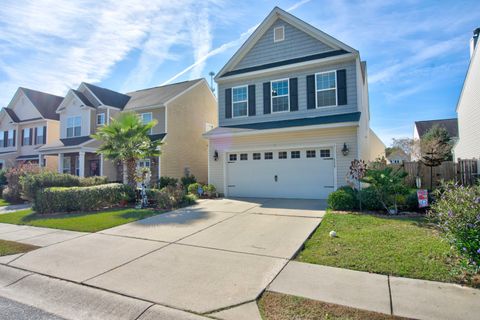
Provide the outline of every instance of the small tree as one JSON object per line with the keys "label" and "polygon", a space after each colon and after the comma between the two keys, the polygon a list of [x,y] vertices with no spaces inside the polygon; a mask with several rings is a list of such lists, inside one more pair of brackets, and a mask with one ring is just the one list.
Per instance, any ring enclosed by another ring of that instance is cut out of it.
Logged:
{"label": "small tree", "polygon": [[397,139],[393,138],[392,141],[392,145],[390,149],[395,150],[401,150],[410,158],[414,152],[415,147],[415,143],[413,139],[409,138],[399,138]]}
{"label": "small tree", "polygon": [[121,161],[126,164],[128,185],[135,187],[136,163],[139,160],[151,157],[157,157],[161,154],[159,148],[161,144],[160,140],[152,141],[149,136],[151,130],[157,123],[156,119],[144,125],[138,114],[132,112],[121,113],[117,119],[112,118],[110,124],[104,126],[98,129],[97,133],[92,135],[92,138],[99,140],[102,144],[98,150],[98,152],[106,156],[107,159]]}
{"label": "small tree", "polygon": [[421,161],[428,167],[430,167],[430,189],[434,188],[433,187],[433,168],[442,164],[442,162],[452,160],[452,145],[450,137],[446,129],[435,124],[422,138],[421,143],[421,155],[422,153]]}

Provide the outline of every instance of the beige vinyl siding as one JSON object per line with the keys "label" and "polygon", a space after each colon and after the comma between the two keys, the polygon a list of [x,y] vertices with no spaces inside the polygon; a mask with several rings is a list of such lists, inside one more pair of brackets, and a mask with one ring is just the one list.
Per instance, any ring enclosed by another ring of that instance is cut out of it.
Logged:
{"label": "beige vinyl siding", "polygon": [[464,84],[462,93],[457,108],[459,135],[459,139],[454,149],[454,154],[455,158],[469,159],[473,158],[480,159],[480,145],[479,141],[480,135],[480,58],[480,43],[478,43],[471,60],[468,72]]}
{"label": "beige vinyl siding", "polygon": [[168,176],[178,178],[182,177],[187,169],[196,176],[198,181],[203,182],[207,182],[208,162],[208,141],[201,136],[205,131],[207,122],[217,127],[216,100],[209,90],[208,85],[203,81],[167,105],[166,109],[167,115],[167,135],[162,146],[161,165],[161,176]]}
{"label": "beige vinyl siding", "polygon": [[369,155],[368,159],[365,160],[369,161],[373,161],[378,158],[385,158],[385,145],[375,133],[370,128],[369,143]]}
{"label": "beige vinyl siding", "polygon": [[[219,157],[217,161],[210,160],[209,183],[214,184],[220,193],[224,193],[224,176],[225,154],[231,150],[239,149],[248,150],[251,148],[256,150],[283,147],[286,149],[295,148],[300,148],[304,145],[317,145],[336,146],[337,184],[338,187],[346,184],[346,177],[351,161],[357,156],[357,127],[345,127],[343,128],[319,129],[292,132],[278,133],[264,133],[253,135],[233,137],[212,138],[210,141],[209,151],[210,155],[214,154],[215,150],[219,152]],[[348,155],[344,156],[341,151],[345,142],[350,150]],[[252,173],[252,183],[255,183],[255,178]]]}

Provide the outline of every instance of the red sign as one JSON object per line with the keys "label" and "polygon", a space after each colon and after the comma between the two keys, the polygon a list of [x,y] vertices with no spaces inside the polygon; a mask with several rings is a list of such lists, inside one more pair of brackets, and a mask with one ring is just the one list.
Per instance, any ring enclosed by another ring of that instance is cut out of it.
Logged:
{"label": "red sign", "polygon": [[417,191],[417,196],[419,205],[419,209],[420,208],[428,207],[428,190],[422,189],[418,190]]}

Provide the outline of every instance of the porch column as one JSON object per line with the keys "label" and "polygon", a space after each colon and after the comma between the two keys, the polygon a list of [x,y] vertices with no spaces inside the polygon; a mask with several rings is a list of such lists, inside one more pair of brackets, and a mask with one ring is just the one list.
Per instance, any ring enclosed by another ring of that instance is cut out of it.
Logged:
{"label": "porch column", "polygon": [[125,162],[123,162],[123,183],[126,184],[127,184],[128,180],[127,182],[127,166]]}
{"label": "porch column", "polygon": [[104,174],[104,158],[103,154],[100,154],[100,176],[103,176]]}
{"label": "porch column", "polygon": [[79,177],[85,177],[85,152],[81,151],[79,153]]}
{"label": "porch column", "polygon": [[64,155],[63,153],[59,153],[58,156],[58,173],[63,173],[63,163]]}
{"label": "porch column", "polygon": [[39,166],[40,168],[43,167],[44,156],[43,154],[39,154]]}

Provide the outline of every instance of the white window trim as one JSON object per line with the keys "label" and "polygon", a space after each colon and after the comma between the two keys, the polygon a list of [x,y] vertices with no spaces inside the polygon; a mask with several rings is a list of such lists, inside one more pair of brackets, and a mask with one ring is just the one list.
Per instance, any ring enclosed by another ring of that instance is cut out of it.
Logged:
{"label": "white window trim", "polygon": [[[275,27],[273,33],[274,43],[284,41],[285,39],[285,27],[283,26],[277,26],[279,27]],[[277,28],[278,29],[282,29],[282,33],[283,37],[280,39],[276,39],[275,36]]]}
{"label": "white window trim", "polygon": [[[143,124],[146,124],[143,121],[143,117],[145,114],[149,114],[150,115],[150,119],[152,119],[149,121],[153,121],[153,113],[151,112],[143,112],[145,113],[141,113],[140,116]],[[149,134],[152,134],[153,130],[153,128],[151,128]]]}
{"label": "white window trim", "polygon": [[[337,73],[337,69],[333,69],[335,70],[331,70],[322,72],[315,73],[315,105],[316,109],[321,109],[326,108],[337,107],[338,105],[338,92]],[[317,75],[325,74],[327,73],[331,73],[333,72],[335,76],[335,105],[323,106],[318,106],[318,94],[316,94],[320,91],[327,91],[332,90],[332,88],[326,89],[322,89],[318,90],[317,83]]]}
{"label": "white window trim", "polygon": [[[69,116],[71,117],[67,117],[66,125],[66,129],[65,136],[67,138],[80,137],[82,134],[82,117],[80,116]],[[80,134],[78,135],[79,136],[75,135],[75,128],[76,128],[75,124],[75,120],[73,120],[73,127],[69,127],[68,125],[69,119],[74,119],[76,118],[80,118]],[[69,137],[68,134],[68,130],[69,128],[73,128],[73,135]]]}
{"label": "white window trim", "polygon": [[[232,118],[244,118],[250,116],[248,115],[249,111],[249,105],[248,101],[249,97],[248,89],[248,85],[244,85],[240,86],[232,87],[231,94],[231,98],[232,104],[231,108]],[[247,106],[247,110],[246,115],[242,116],[235,116],[234,113],[234,106],[233,93],[234,89],[238,89],[241,88],[246,88],[246,100],[238,101],[235,103],[241,103],[246,102]]]}
{"label": "white window trim", "polygon": [[[290,112],[290,95],[289,78],[285,78],[283,79],[279,79],[270,81],[270,89],[271,103],[270,105],[271,109],[271,113],[283,113]],[[278,96],[278,95],[274,97],[272,93],[273,91],[273,82],[279,82],[282,81],[287,81],[287,85],[288,93],[287,95],[282,95]],[[284,97],[286,96],[288,97],[287,101],[288,103],[288,108],[287,110],[279,111],[274,111],[273,108],[273,99],[277,97]]]}
{"label": "white window trim", "polygon": [[[97,126],[104,126],[106,123],[106,116],[104,112],[102,113],[100,113],[96,114],[96,122]],[[103,123],[99,123],[99,117],[100,115],[102,119],[103,117]]]}

